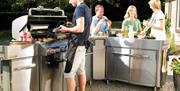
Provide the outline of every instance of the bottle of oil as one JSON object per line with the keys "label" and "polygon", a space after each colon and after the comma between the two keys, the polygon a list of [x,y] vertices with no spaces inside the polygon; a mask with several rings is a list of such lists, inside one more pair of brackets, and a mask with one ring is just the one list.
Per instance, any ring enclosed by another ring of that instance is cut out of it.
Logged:
{"label": "bottle of oil", "polygon": [[126,25],[124,28],[124,35],[123,33],[124,37],[128,37],[128,27]]}

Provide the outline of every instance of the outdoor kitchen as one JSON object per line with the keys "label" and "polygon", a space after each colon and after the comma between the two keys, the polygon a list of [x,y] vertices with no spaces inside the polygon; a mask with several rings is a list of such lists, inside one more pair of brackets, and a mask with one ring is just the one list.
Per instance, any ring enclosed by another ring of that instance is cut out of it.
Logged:
{"label": "outdoor kitchen", "polygon": [[[0,44],[0,91],[67,91],[67,85],[66,80],[64,76],[66,63],[68,60],[66,56],[69,47],[69,41],[71,34],[67,32],[60,32],[59,30],[61,25],[68,27],[71,27],[71,25],[67,24],[69,16],[70,15],[66,15],[65,10],[58,7],[52,8],[46,8],[42,6],[38,6],[37,8],[28,8],[28,15],[23,15],[13,20],[11,28],[12,38],[10,41],[2,42]],[[169,69],[169,61],[168,60],[170,44],[169,40],[158,40],[151,36],[147,35],[134,35],[126,34],[126,32],[119,28],[111,28],[111,31],[108,31],[108,35],[93,36],[89,36],[88,41],[90,43],[86,52],[86,61],[85,66],[87,83],[86,81],[86,91],[154,91],[174,91],[174,85],[171,78],[171,82],[169,82],[169,78],[168,75],[170,70],[172,75],[172,70]],[[77,82],[76,91],[79,91],[79,84]],[[75,78],[77,81],[78,79],[76,76]]]}
{"label": "outdoor kitchen", "polygon": [[[56,28],[57,24],[65,24],[67,16],[64,16],[63,10],[49,9],[33,8],[29,10],[29,15],[25,18],[27,18],[27,28],[24,28],[21,26],[21,30],[17,31],[12,30],[14,39],[9,45],[1,45],[1,77],[0,86],[3,91],[64,91],[65,87],[65,84],[63,76],[65,58],[64,57],[67,47],[67,42],[68,34],[62,33],[57,33],[52,31]],[[125,38],[121,37],[116,37],[99,36],[95,37],[90,37],[90,40],[92,43],[86,56],[87,59],[86,66],[87,77],[89,81],[96,80],[106,80],[108,84],[112,80],[126,82],[132,84],[140,85],[157,88],[161,87],[162,83],[162,69],[162,65],[166,60],[167,52],[169,45],[167,41],[163,41],[151,39]],[[62,16],[35,15],[41,11],[46,12],[61,12]],[[24,35],[24,32],[27,32],[30,31],[33,40],[29,40],[27,38],[28,33]],[[18,19],[12,23],[14,26],[18,21]],[[23,24],[18,23],[18,25],[23,25]],[[20,84],[16,84],[17,81]],[[20,19],[25,17],[20,17]],[[33,41],[29,43],[28,41]],[[20,35],[23,34],[23,37]],[[37,12],[34,14],[32,13]],[[21,41],[14,41],[19,40]]]}

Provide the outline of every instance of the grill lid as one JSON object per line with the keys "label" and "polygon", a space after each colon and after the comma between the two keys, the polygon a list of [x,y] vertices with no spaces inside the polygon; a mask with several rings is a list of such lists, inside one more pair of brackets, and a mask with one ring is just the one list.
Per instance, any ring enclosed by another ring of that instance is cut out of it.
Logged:
{"label": "grill lid", "polygon": [[67,21],[67,16],[64,15],[64,11],[62,9],[58,8],[51,9],[47,8],[44,8],[42,6],[35,8],[31,8],[29,9],[28,18],[27,26],[29,31],[30,31],[31,35],[33,38],[33,39],[37,40],[41,40],[47,38],[47,39],[49,38],[56,39],[60,37],[58,36],[61,36],[61,38],[65,36],[64,34],[58,35],[60,34],[58,34],[54,32],[53,33],[53,29],[54,29],[60,25],[65,25]]}

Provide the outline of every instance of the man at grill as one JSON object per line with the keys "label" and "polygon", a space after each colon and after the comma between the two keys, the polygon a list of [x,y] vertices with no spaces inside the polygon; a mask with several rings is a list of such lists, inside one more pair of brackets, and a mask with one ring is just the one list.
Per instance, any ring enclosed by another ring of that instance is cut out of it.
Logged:
{"label": "man at grill", "polygon": [[91,12],[89,8],[84,2],[84,0],[70,0],[69,3],[70,3],[74,6],[72,7],[76,7],[74,12],[72,21],[73,25],[73,27],[69,28],[65,26],[61,25],[60,25],[59,29],[60,27],[59,31],[64,32],[70,32],[69,47],[67,51],[67,60],[65,69],[65,73],[64,73],[67,85],[67,90],[70,91],[75,91],[75,86],[76,86],[74,77],[77,72],[78,76],[79,83],[80,89],[80,91],[85,91],[86,82],[85,65],[85,54],[86,50],[87,42],[89,35],[90,31],[91,17]]}

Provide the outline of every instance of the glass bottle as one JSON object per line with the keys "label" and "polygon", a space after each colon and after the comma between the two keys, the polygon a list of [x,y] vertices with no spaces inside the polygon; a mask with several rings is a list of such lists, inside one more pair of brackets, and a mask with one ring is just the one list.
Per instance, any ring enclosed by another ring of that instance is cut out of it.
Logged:
{"label": "glass bottle", "polygon": [[129,29],[128,36],[130,38],[134,38],[134,34],[133,27],[132,25],[129,25]]}
{"label": "glass bottle", "polygon": [[126,25],[124,28],[124,37],[128,37],[128,27]]}

